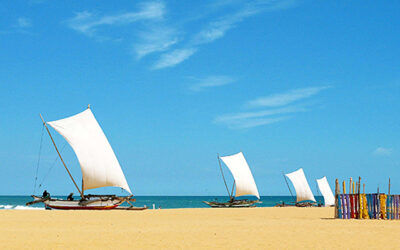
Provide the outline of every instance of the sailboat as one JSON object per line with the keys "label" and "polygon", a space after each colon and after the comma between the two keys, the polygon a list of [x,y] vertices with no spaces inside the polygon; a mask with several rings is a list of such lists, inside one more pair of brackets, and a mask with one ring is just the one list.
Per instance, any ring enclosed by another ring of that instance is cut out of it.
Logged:
{"label": "sailboat", "polygon": [[322,177],[324,178],[318,179],[316,180],[320,191],[324,198],[324,202],[325,206],[334,206],[335,204],[335,198],[327,180],[326,176]]}
{"label": "sailboat", "polygon": [[[218,156],[219,165],[222,175],[230,199],[228,202],[206,201],[202,201],[206,204],[214,208],[233,207],[254,207],[256,203],[259,203],[260,196],[255,182],[252,174],[244,156],[242,152],[233,155],[220,157]],[[222,169],[221,162],[220,160],[222,160],[228,168],[232,174],[234,179],[234,183],[232,188],[232,192],[229,191]],[[234,198],[247,195],[251,195],[258,198],[258,200],[254,200],[242,199],[238,200]],[[235,186],[236,188],[235,196],[233,193]]]}
{"label": "sailboat", "polygon": [[[125,202],[130,203],[135,201],[120,165],[111,146],[91,110],[89,105],[85,111],[70,117],[50,122],[45,122],[42,116],[40,116],[60,159],[68,174],[80,195],[80,200],[74,200],[72,195],[67,199],[56,199],[49,196],[40,197],[33,195],[34,201],[26,203],[28,205],[43,202],[48,209],[86,209],[103,210],[115,208]],[[61,135],[62,135],[72,148],[77,156],[82,172],[82,184],[80,189],[72,176],[58,149],[47,125],[49,125]],[[89,195],[83,194],[86,190],[110,186],[119,187],[131,194],[127,196],[105,195]]]}
{"label": "sailboat", "polygon": [[286,203],[277,204],[276,206],[282,207],[283,206],[295,206],[302,207],[313,206],[316,202],[315,198],[312,192],[305,176],[304,172],[302,168],[299,169],[291,173],[285,174],[285,180],[291,194],[293,194],[292,193],[286,179],[287,176],[292,183],[295,189],[296,193],[296,202],[293,204],[284,204]]}

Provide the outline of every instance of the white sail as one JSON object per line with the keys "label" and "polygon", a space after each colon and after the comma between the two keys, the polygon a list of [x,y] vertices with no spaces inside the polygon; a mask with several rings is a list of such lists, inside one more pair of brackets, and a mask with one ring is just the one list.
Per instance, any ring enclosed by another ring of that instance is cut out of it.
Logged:
{"label": "white sail", "polygon": [[302,168],[300,168],[300,169],[291,173],[285,175],[291,180],[296,192],[296,201],[298,202],[310,200],[308,201],[316,201],[307,181],[306,176],[305,178],[304,172]]}
{"label": "white sail", "polygon": [[335,198],[327,180],[328,179],[324,176],[323,178],[319,179],[317,179],[318,186],[320,191],[324,198],[325,207],[326,206],[336,205],[335,204]]}
{"label": "white sail", "polygon": [[119,163],[105,135],[90,109],[88,109],[78,114],[64,119],[63,119],[46,123],[51,126],[66,139],[73,149],[80,163],[83,179],[83,190],[111,186],[120,187],[131,193],[131,191],[126,180]]}
{"label": "white sail", "polygon": [[253,195],[260,199],[259,193],[255,182],[253,176],[247,163],[242,152],[237,153],[237,154],[229,156],[220,157],[223,162],[224,162],[231,172],[235,180],[236,190],[235,197],[247,195]]}

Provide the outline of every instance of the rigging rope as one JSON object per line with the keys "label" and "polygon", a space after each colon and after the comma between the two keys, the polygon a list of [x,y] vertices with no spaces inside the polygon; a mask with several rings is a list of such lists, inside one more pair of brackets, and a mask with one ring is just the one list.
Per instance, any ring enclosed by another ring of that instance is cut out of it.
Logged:
{"label": "rigging rope", "polygon": [[[52,169],[55,165],[59,158],[60,157],[56,157],[53,163],[50,167],[48,171],[44,177],[43,178],[38,187],[40,188],[47,177],[50,173]],[[61,152],[63,151],[67,144],[67,142],[65,142],[61,150],[59,151]]]}
{"label": "rigging rope", "polygon": [[294,199],[294,197],[291,190],[289,185],[286,179],[286,177],[284,173],[282,172],[284,178],[288,188],[293,199]]}
{"label": "rigging rope", "polygon": [[232,196],[231,195],[228,188],[224,175],[221,164],[219,154],[218,157],[217,155],[220,169],[224,182],[226,189],[228,193],[230,200]]}
{"label": "rigging rope", "polygon": [[42,147],[43,138],[44,130],[44,125],[43,123],[42,129],[40,143],[39,151],[38,156],[38,162],[37,162],[35,178],[34,185],[33,194],[35,194],[36,189],[36,185],[37,181],[38,173],[40,163]]}

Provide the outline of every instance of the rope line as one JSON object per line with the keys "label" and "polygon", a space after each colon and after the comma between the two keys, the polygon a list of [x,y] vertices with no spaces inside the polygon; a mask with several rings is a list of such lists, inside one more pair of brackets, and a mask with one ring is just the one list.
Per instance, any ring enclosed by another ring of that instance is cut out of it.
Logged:
{"label": "rope line", "polygon": [[284,178],[288,188],[293,199],[294,199],[294,197],[291,190],[286,178],[285,174],[282,172]]}
{"label": "rope line", "polygon": [[39,149],[38,158],[36,169],[35,179],[34,184],[33,194],[35,194],[36,189],[36,185],[37,181],[38,173],[41,157],[42,146],[44,130],[44,126],[43,124],[42,129],[40,143]]}
{"label": "rope line", "polygon": [[[60,157],[56,157],[53,163],[50,167],[46,174],[43,178],[38,187],[40,188],[45,180],[48,176],[53,168],[57,162],[59,158]],[[61,152],[63,151],[67,144],[67,142],[65,142],[61,150],[59,151]]]}

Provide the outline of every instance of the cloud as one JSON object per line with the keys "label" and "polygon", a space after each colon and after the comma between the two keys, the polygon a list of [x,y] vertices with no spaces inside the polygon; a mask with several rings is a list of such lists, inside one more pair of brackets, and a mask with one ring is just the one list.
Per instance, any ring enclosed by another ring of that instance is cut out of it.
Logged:
{"label": "cloud", "polygon": [[379,147],[377,148],[373,151],[374,156],[375,155],[380,156],[389,156],[391,155],[393,150],[390,148]]}
{"label": "cloud", "polygon": [[278,117],[274,118],[267,118],[249,119],[235,120],[230,122],[226,124],[228,128],[235,129],[240,129],[251,128],[259,126],[266,125],[279,122],[285,120],[289,119],[291,117]]}
{"label": "cloud", "polygon": [[21,17],[17,19],[17,27],[22,28],[27,28],[32,26],[32,23],[30,19],[22,17]]}
{"label": "cloud", "polygon": [[141,42],[134,44],[134,51],[137,56],[137,59],[140,59],[145,56],[152,53],[165,51],[175,44],[179,41],[178,32],[174,29],[170,27],[161,26],[157,26],[150,29],[139,34]]}
{"label": "cloud", "polygon": [[330,86],[325,86],[321,87],[314,87],[298,89],[292,90],[285,93],[275,94],[263,97],[262,97],[249,101],[246,105],[250,107],[275,107],[284,106],[303,99],[308,98],[319,93],[319,92],[328,88],[330,88]]}
{"label": "cloud", "polygon": [[222,75],[218,76],[210,76],[206,78],[199,81],[199,83],[192,85],[190,89],[194,91],[201,91],[207,88],[209,88],[221,86],[230,84],[234,82],[236,80],[235,79],[229,76],[225,76]]}
{"label": "cloud", "polygon": [[187,49],[177,49],[171,52],[166,53],[162,54],[159,60],[154,64],[153,69],[160,69],[174,66],[182,62],[187,59],[191,56],[196,52],[196,48],[189,48]]}
{"label": "cloud", "polygon": [[[229,114],[224,114],[216,117],[212,122],[219,124],[223,124],[230,128],[237,129],[254,127],[278,122],[290,119],[295,113],[306,112],[310,110],[308,105],[303,104],[305,103],[298,103],[288,106],[288,104],[316,95],[320,91],[330,87],[313,87],[309,88],[295,89],[284,93],[272,95],[255,99],[246,103],[245,107],[253,107],[264,108],[263,110],[255,111],[241,112]],[[269,109],[265,109],[266,106]]]}
{"label": "cloud", "polygon": [[[226,32],[235,27],[235,25],[243,21],[247,18],[263,12],[270,11],[280,10],[281,9],[290,7],[294,2],[290,0],[285,1],[280,0],[276,1],[267,0],[263,1],[249,1],[237,11],[231,14],[221,17],[217,20],[209,23],[207,27],[201,31],[194,37],[192,42],[195,44],[201,44],[210,43],[224,36]],[[217,6],[236,5],[243,2],[235,1],[220,1],[213,5]]]}
{"label": "cloud", "polygon": [[[198,50],[200,45],[210,43],[221,38],[230,30],[246,18],[250,17],[263,12],[279,10],[293,6],[294,1],[290,0],[258,0],[254,1],[221,1],[213,5],[215,7],[225,7],[228,5],[239,5],[239,9],[228,15],[219,18],[214,21],[208,23],[204,29],[193,35],[188,44],[187,47],[193,48],[192,53],[183,60],[178,61],[168,65],[168,67],[176,66],[186,60]],[[160,69],[165,67],[159,67],[159,61],[153,69]],[[166,54],[161,55],[160,61],[162,61]]]}
{"label": "cloud", "polygon": [[[268,11],[273,11],[293,6],[294,0],[217,0],[211,3],[204,4],[205,9],[197,10],[195,17],[183,18],[186,14],[179,13],[174,15],[174,19],[172,22],[168,18],[165,4],[162,0],[140,3],[136,11],[126,12],[112,15],[108,14],[100,14],[96,12],[88,11],[77,12],[73,17],[64,22],[68,27],[80,33],[93,38],[99,41],[112,40],[122,41],[126,39],[130,44],[131,51],[136,57],[139,60],[148,55],[155,54],[158,58],[153,64],[152,69],[159,69],[176,66],[188,59],[199,50],[202,45],[211,43],[225,36],[226,33],[247,18]],[[135,32],[123,32],[116,30],[116,27],[126,26],[135,25]],[[191,22],[196,22],[196,24],[186,31],[182,28]],[[193,27],[198,27],[197,23],[206,23],[198,29],[193,29]],[[209,18],[211,16],[215,17],[211,19],[199,21],[201,19]],[[114,40],[115,35],[119,36]],[[180,47],[175,47],[180,43]],[[226,13],[222,15],[219,13]]]}
{"label": "cloud", "polygon": [[292,113],[299,112],[303,112],[307,111],[307,109],[300,107],[284,107],[286,108],[272,109],[253,112],[243,112],[232,114],[221,115],[214,120],[217,122],[226,122],[245,119],[253,118],[257,118],[274,115]]}
{"label": "cloud", "polygon": [[67,25],[74,30],[89,36],[93,36],[97,28],[101,26],[108,25],[125,25],[144,20],[157,20],[162,19],[165,11],[165,7],[163,3],[158,1],[156,2],[152,2],[141,4],[139,10],[135,12],[129,12],[117,15],[113,15],[97,16],[96,14],[86,11],[80,12],[76,14],[76,16],[66,21]]}
{"label": "cloud", "polygon": [[220,115],[214,119],[214,123],[226,124],[230,128],[248,128],[263,125],[269,124],[289,119],[290,117],[287,116],[273,117],[270,116],[274,116],[292,113],[303,112],[307,111],[307,109],[303,107],[296,107],[288,107],[276,109],[271,109],[259,111],[251,112],[242,112],[231,114]]}

